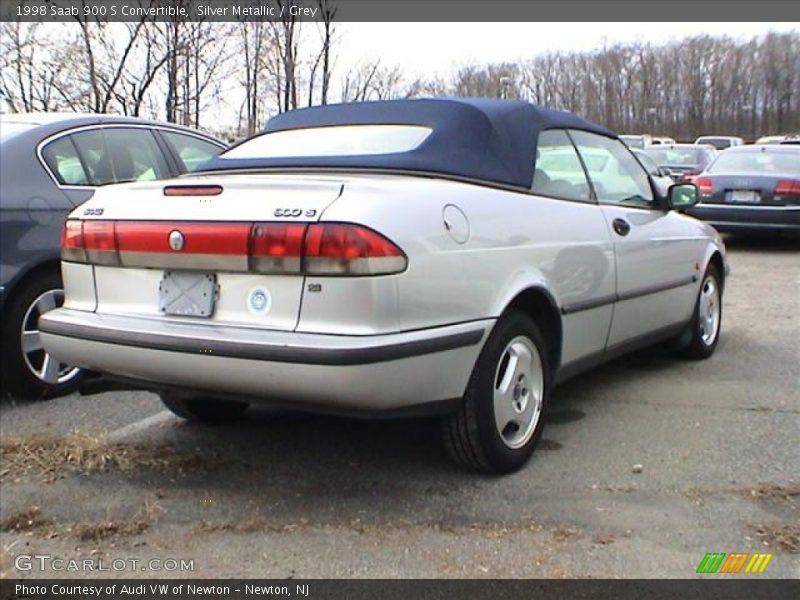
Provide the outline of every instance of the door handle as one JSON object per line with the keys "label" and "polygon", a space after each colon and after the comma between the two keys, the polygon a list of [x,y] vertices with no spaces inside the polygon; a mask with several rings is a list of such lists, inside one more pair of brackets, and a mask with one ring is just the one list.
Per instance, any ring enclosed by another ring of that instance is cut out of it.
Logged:
{"label": "door handle", "polygon": [[624,219],[620,218],[613,219],[612,226],[616,233],[621,236],[626,236],[630,231],[631,227],[629,222]]}

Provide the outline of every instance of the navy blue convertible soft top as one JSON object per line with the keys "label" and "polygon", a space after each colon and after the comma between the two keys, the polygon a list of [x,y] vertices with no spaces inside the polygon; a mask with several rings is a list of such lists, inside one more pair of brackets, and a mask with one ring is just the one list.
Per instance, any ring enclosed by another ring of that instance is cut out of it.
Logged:
{"label": "navy blue convertible soft top", "polygon": [[410,151],[390,154],[346,156],[321,156],[250,158],[215,158],[203,165],[202,171],[287,168],[336,168],[347,170],[411,171],[482,181],[528,189],[532,181],[538,132],[552,128],[568,128],[588,131],[616,138],[614,133],[568,112],[545,109],[523,101],[486,99],[438,98],[368,102],[330,105],[290,111],[270,119],[262,135],[285,130],[343,125],[415,125],[430,127],[433,131],[418,147]]}

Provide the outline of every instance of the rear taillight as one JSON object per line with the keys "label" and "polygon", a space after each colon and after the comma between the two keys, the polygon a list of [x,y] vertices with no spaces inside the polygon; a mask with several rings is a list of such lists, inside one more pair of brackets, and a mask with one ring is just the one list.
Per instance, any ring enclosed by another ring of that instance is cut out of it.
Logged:
{"label": "rear taillight", "polygon": [[83,229],[82,222],[77,220],[67,220],[62,231],[61,242],[61,256],[62,260],[70,262],[86,262],[86,254],[83,239]]}
{"label": "rear taillight", "polygon": [[775,200],[786,199],[790,199],[797,200],[800,196],[800,180],[780,180],[776,185],[774,192]]}
{"label": "rear taillight", "polygon": [[104,221],[83,221],[83,227],[82,238],[87,262],[100,265],[119,265],[119,249],[117,245],[114,222]]}
{"label": "rear taillight", "polygon": [[252,226],[250,239],[249,258],[250,270],[262,273],[301,273],[304,242],[307,228],[307,224],[257,223]]}
{"label": "rear taillight", "polygon": [[395,244],[373,230],[355,224],[311,224],[307,233],[305,249],[305,270],[307,274],[322,275],[371,275],[395,273],[405,270],[407,263],[407,259],[403,252]]}
{"label": "rear taillight", "polygon": [[695,183],[696,178],[700,173],[700,171],[694,170],[687,170],[682,173],[679,177],[678,182],[681,183]]}
{"label": "rear taillight", "polygon": [[61,259],[68,262],[86,262],[101,265],[120,265],[120,260],[114,222],[106,221],[89,221],[67,220],[62,231],[61,246]]}
{"label": "rear taillight", "polygon": [[698,189],[700,196],[712,196],[714,188],[713,180],[708,177],[697,177],[694,182]]}
{"label": "rear taillight", "polygon": [[188,223],[89,221],[67,220],[62,235],[62,261],[114,265],[233,271],[249,271],[267,274],[310,274],[324,276],[381,275],[401,272],[407,267],[407,258],[400,248],[379,233],[360,225],[339,223],[323,224],[283,223]]}

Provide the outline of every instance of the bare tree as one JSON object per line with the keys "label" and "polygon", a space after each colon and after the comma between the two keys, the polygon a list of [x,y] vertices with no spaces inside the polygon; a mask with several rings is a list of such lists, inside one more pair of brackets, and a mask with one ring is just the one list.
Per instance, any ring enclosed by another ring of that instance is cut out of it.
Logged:
{"label": "bare tree", "polygon": [[352,102],[372,100],[383,100],[404,97],[408,95],[402,85],[403,81],[402,73],[399,66],[386,67],[382,66],[380,59],[358,64],[350,71],[346,73],[342,81],[341,96],[343,102]]}

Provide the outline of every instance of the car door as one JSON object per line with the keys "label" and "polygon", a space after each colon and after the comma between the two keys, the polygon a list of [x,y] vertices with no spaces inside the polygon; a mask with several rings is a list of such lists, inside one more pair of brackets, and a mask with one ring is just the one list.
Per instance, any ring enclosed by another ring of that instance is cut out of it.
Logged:
{"label": "car door", "polygon": [[697,230],[681,215],[664,210],[656,198],[647,174],[629,150],[618,140],[587,132],[570,130],[570,134],[582,156],[605,156],[608,162],[603,170],[592,170],[587,163],[588,174],[613,242],[617,273],[616,294],[617,298],[608,343],[609,349],[635,338],[668,329],[686,322],[691,315],[699,266],[696,262],[699,255],[700,238],[693,233]]}
{"label": "car door", "polygon": [[[546,222],[550,232],[539,231],[540,240],[553,236],[546,255],[551,255],[540,266],[556,295],[563,315],[562,367],[603,352],[609,332],[615,296],[615,280],[613,247],[601,210],[592,197],[591,188],[581,161],[573,144],[565,130],[553,129],[540,132],[537,144],[537,154],[531,192],[537,196],[561,200],[553,205],[548,214],[540,203],[531,203],[529,215],[521,221],[530,222],[532,227],[541,227],[542,222]],[[561,223],[569,223],[567,231]]]}

